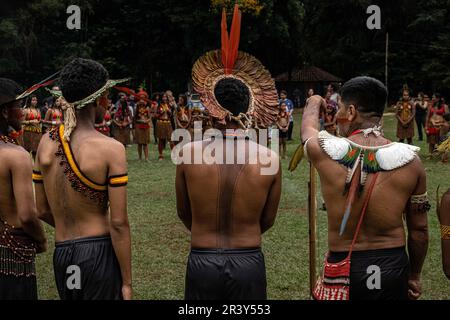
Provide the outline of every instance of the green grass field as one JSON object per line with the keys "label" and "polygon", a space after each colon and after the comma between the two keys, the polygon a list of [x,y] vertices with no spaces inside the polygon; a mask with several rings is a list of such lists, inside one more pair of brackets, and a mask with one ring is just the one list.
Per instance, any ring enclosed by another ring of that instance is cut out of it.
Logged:
{"label": "green grass field", "polygon": [[[128,148],[130,182],[129,187],[129,217],[131,225],[133,249],[133,283],[135,299],[183,299],[185,269],[189,246],[189,234],[177,217],[175,197],[175,167],[170,160],[169,151],[164,161],[158,163],[156,145],[151,144],[151,162],[145,163],[137,161],[137,151],[135,146]],[[269,299],[308,299],[309,284],[307,196],[308,164],[304,161],[294,173],[287,172],[288,160],[283,160],[283,182],[282,197],[275,226],[264,235],[263,248],[266,260]],[[450,299],[450,283],[442,272],[441,259],[440,236],[435,205],[436,186],[441,185],[441,190],[448,189],[450,178],[450,167],[435,160],[424,160],[428,178],[428,191],[431,196],[433,207],[429,214],[429,224],[430,244],[422,276],[423,292],[422,299]],[[53,229],[46,227],[49,237],[50,248],[48,252],[39,256],[37,260],[39,299],[58,299],[54,279],[52,263],[53,245]],[[326,212],[318,211],[318,234],[319,242],[318,267],[322,262],[326,248]],[[387,137],[395,140],[395,124],[393,116],[387,115],[385,119],[385,129]],[[297,114],[294,135],[296,139],[288,144],[288,158],[290,157],[299,143],[299,114]],[[422,148],[421,155],[423,159],[427,152],[426,143],[413,141]]]}

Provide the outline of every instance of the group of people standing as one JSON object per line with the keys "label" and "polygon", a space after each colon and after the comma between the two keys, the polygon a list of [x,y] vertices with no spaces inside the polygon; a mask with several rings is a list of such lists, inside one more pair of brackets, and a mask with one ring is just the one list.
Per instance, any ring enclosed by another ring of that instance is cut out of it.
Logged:
{"label": "group of people standing", "polygon": [[[98,133],[95,125],[99,112],[108,106],[108,91],[128,79],[112,80],[104,66],[93,60],[78,58],[64,66],[58,77],[64,122],[42,135],[33,164],[28,153],[16,142],[22,128],[22,91],[17,82],[0,77],[0,237],[0,299],[37,299],[35,255],[48,250],[46,235],[40,220],[54,228],[55,247],[53,259],[56,286],[61,300],[116,300],[133,298],[131,235],[127,206],[128,169],[124,144]],[[340,137],[320,129],[321,111],[327,109],[327,100],[313,94],[307,101],[301,125],[302,146],[308,159],[318,171],[323,196],[327,206],[329,252],[312,294],[316,300],[396,300],[417,299],[422,295],[421,276],[428,248],[428,227],[427,214],[431,207],[428,197],[425,168],[417,154],[419,148],[385,139],[381,125],[388,91],[380,81],[369,77],[355,77],[341,87],[336,121]],[[267,298],[265,259],[261,248],[263,234],[274,225],[282,193],[282,170],[278,154],[250,139],[242,128],[267,128],[278,121],[283,128],[287,127],[287,105],[280,107],[274,80],[258,59],[244,52],[237,51],[239,36],[230,38],[226,28],[222,28],[223,49],[208,52],[197,60],[192,71],[193,89],[201,95],[219,135],[182,146],[182,154],[195,154],[204,147],[213,147],[217,150],[199,163],[178,163],[176,167],[175,190],[177,215],[190,233],[191,250],[187,260],[185,298],[189,300],[262,300]],[[442,200],[439,214],[443,269],[450,279],[450,189]],[[170,98],[165,96],[156,109],[156,131],[159,140],[167,139],[171,126]],[[121,102],[111,119],[119,119],[119,128],[127,126],[131,121],[126,103]],[[141,106],[136,124],[143,124],[146,131],[152,120]],[[187,126],[189,120],[188,110],[177,108],[179,126]],[[373,266],[378,267],[379,286],[369,286]],[[239,26],[241,17],[236,4],[232,24]],[[141,89],[137,103],[144,106],[148,98]],[[277,170],[264,171],[273,164],[278,164]],[[36,111],[28,118],[40,121]],[[224,10],[222,26],[226,26],[226,14]],[[225,53],[231,59],[222,59]]]}
{"label": "group of people standing", "polygon": [[178,129],[186,129],[193,133],[195,121],[201,121],[204,129],[211,127],[209,115],[200,102],[194,103],[189,99],[190,95],[180,94],[177,101],[171,91],[167,91],[163,93],[154,93],[150,100],[149,94],[142,88],[136,93],[132,90],[126,88],[127,94],[123,92],[119,92],[119,100],[113,105],[110,99],[104,112],[97,117],[96,122],[96,127],[98,131],[114,138],[120,142],[125,146],[132,144],[136,144],[138,148],[138,152],[139,160],[142,160],[144,155],[145,162],[149,160],[149,150],[148,146],[151,142],[151,131],[153,131],[154,144],[157,144],[159,160],[164,158],[163,152],[168,144],[172,150],[174,143],[171,139],[173,130]]}
{"label": "group of people standing", "polygon": [[[418,94],[417,98],[411,98],[409,89],[403,88],[402,99],[396,104],[397,132],[397,136],[400,142],[408,141],[408,144],[413,144],[413,139],[415,132],[415,123],[417,127],[419,141],[424,141],[424,131],[427,138],[427,142],[429,146],[429,159],[436,152],[438,145],[442,143],[449,138],[448,134],[450,130],[449,118],[450,110],[443,97],[438,93],[433,94],[432,98],[422,92]],[[445,163],[448,162],[448,154],[443,151],[441,160]]]}
{"label": "group of people standing", "polygon": [[[55,127],[59,126],[63,120],[63,113],[61,107],[61,99],[53,96],[46,99],[42,107],[39,107],[38,102],[38,97],[35,95],[31,95],[26,99],[23,111],[22,130],[23,134],[19,137],[18,141],[26,150],[32,154],[33,158],[35,157],[42,134]],[[59,87],[54,86],[51,91],[58,91]]]}
{"label": "group of people standing", "polygon": [[[419,140],[423,142],[425,134],[429,149],[430,160],[437,151],[442,154],[441,160],[444,163],[448,162],[447,144],[450,144],[450,109],[444,98],[438,93],[433,94],[431,98],[421,91],[415,99],[410,96],[410,91],[406,86],[402,92],[402,97],[395,107],[397,123],[397,130],[396,134],[399,142],[406,142],[412,145],[416,126]],[[332,83],[326,88],[326,93],[323,97],[326,104],[320,112],[320,124],[322,129],[333,135],[337,135],[337,128],[336,117],[338,109],[338,84]],[[293,104],[291,100],[287,99],[286,91],[281,91],[280,96],[280,113],[277,125],[280,130],[280,144],[282,148],[281,155],[285,156],[286,141],[291,139],[293,123]],[[286,121],[283,119],[287,114],[289,117],[289,125],[285,125]],[[308,91],[308,98],[314,95],[314,89]],[[286,108],[286,112],[282,111]]]}
{"label": "group of people standing", "polygon": [[[279,131],[279,138],[280,152],[282,159],[286,159],[286,142],[292,140],[293,129],[294,125],[294,103],[287,96],[287,91],[281,89],[280,93],[279,104],[279,112],[275,126]],[[324,98],[326,102],[326,108],[320,112],[320,121],[321,129],[327,130],[330,134],[337,135],[336,115],[338,108],[338,93],[337,95],[338,88],[337,84],[332,83],[327,86]],[[314,89],[308,89],[307,99],[315,95]]]}

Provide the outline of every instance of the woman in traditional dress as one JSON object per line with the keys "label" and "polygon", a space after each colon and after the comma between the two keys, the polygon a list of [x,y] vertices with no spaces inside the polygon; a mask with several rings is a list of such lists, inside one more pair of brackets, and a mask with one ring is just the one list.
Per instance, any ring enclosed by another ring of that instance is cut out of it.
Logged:
{"label": "woman in traditional dress", "polygon": [[129,126],[131,122],[131,117],[130,110],[126,101],[127,100],[120,100],[117,109],[115,113],[113,122],[114,124],[114,138],[118,141],[122,143],[125,147],[130,144],[130,128]]}
{"label": "woman in traditional dress", "polygon": [[188,106],[187,105],[187,99],[185,95],[180,95],[179,98],[178,102],[178,106],[176,116],[176,120],[177,128],[184,129],[188,129],[191,119],[191,113]]}
{"label": "woman in traditional dress", "polygon": [[287,107],[286,103],[282,102],[280,107],[280,111],[277,117],[277,119],[276,124],[279,130],[279,143],[282,151],[281,152],[282,159],[285,159],[286,155],[286,143],[288,135],[289,122],[290,116]]}
{"label": "woman in traditional dress", "polygon": [[163,151],[165,148],[167,142],[169,141],[171,149],[174,147],[171,141],[172,127],[171,123],[172,113],[171,109],[169,105],[168,97],[165,93],[162,98],[162,103],[158,106],[156,115],[157,119],[156,126],[156,135],[158,140],[158,144],[159,160],[163,160]]}
{"label": "woman in traditional dress", "polygon": [[177,108],[177,104],[176,102],[173,94],[172,91],[168,90],[164,93],[167,97],[168,104],[170,108],[172,115],[170,119],[172,128],[172,130],[175,130],[176,128],[176,123],[175,119]]}
{"label": "woman in traditional dress", "polygon": [[96,119],[94,125],[96,130],[106,136],[110,137],[110,126],[112,122],[112,117],[110,111],[109,111],[111,107],[111,101],[110,99],[106,100],[109,101],[104,105],[106,106],[99,106],[99,111],[96,115]]}
{"label": "woman in traditional dress", "polygon": [[29,102],[24,110],[24,121],[22,122],[23,128],[23,147],[29,152],[31,152],[34,161],[39,143],[42,136],[41,120],[41,115],[40,111],[37,107],[38,103],[38,98],[33,94],[28,101]]}
{"label": "woman in traditional dress", "polygon": [[399,102],[397,106],[397,112],[396,116],[398,121],[397,126],[397,136],[400,142],[404,142],[405,138],[410,146],[413,142],[414,130],[415,107],[411,101],[408,90],[403,90],[403,94],[402,101]]}
{"label": "woman in traditional dress", "polygon": [[53,102],[48,109],[44,119],[42,122],[47,128],[49,130],[59,126],[63,121],[63,114],[61,108],[61,99],[63,98],[57,98],[55,97]]}
{"label": "woman in traditional dress", "polygon": [[139,160],[142,160],[142,150],[144,151],[145,161],[148,161],[149,157],[148,145],[150,142],[150,128],[151,118],[150,109],[147,102],[148,98],[148,94],[142,89],[138,93],[138,101],[136,106],[135,121],[135,139],[138,146],[138,150]]}
{"label": "woman in traditional dress", "polygon": [[338,110],[337,105],[333,100],[328,100],[327,103],[326,110],[324,116],[324,129],[329,133],[335,136],[337,135],[336,115]]}
{"label": "woman in traditional dress", "polygon": [[444,115],[446,111],[446,106],[443,98],[438,93],[434,95],[428,111],[426,125],[427,141],[429,145],[429,158],[431,158],[436,146],[440,142],[442,133],[440,132],[444,128],[445,122]]}
{"label": "woman in traditional dress", "polygon": [[152,97],[152,102],[150,106],[150,112],[152,124],[153,131],[154,143],[157,144],[158,142],[158,140],[156,134],[157,111],[157,110],[160,103],[160,93],[154,93]]}

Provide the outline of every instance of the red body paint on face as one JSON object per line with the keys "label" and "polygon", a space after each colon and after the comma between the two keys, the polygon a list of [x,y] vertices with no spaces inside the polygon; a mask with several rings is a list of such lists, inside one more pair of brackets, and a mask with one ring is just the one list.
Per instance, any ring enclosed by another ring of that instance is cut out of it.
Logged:
{"label": "red body paint on face", "polygon": [[348,123],[351,121],[344,117],[338,117],[337,119],[336,117],[336,122],[342,124]]}

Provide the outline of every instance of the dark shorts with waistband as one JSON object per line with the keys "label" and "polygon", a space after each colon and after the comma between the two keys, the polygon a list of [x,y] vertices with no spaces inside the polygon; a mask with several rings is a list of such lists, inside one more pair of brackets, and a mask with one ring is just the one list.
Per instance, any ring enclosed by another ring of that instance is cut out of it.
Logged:
{"label": "dark shorts with waistband", "polygon": [[[122,299],[122,281],[120,267],[114,251],[110,237],[94,237],[66,241],[56,243],[53,260],[56,283],[59,295],[62,300],[118,300]],[[80,288],[77,289],[76,274],[69,266],[74,266],[79,267],[80,273]]]}
{"label": "dark shorts with waistband", "polygon": [[37,300],[38,297],[37,292],[36,276],[24,277],[26,276],[17,277],[12,275],[8,275],[0,274],[0,300]]}
{"label": "dark shorts with waistband", "polygon": [[[409,259],[404,246],[399,248],[361,251],[353,251],[351,259],[350,294],[350,300],[408,300],[408,294]],[[331,263],[342,261],[347,256],[348,252],[330,252],[328,260]],[[378,287],[376,271],[378,266],[380,274],[379,290]]]}
{"label": "dark shorts with waistband", "polygon": [[260,248],[253,249],[192,249],[189,256],[188,261],[186,278],[185,297],[186,300],[263,300],[267,299],[266,288],[266,277],[264,256]]}

